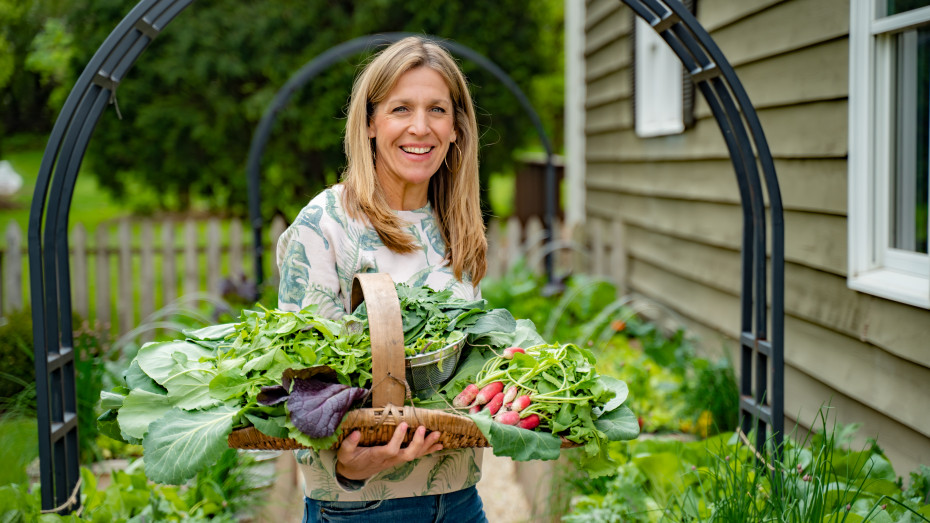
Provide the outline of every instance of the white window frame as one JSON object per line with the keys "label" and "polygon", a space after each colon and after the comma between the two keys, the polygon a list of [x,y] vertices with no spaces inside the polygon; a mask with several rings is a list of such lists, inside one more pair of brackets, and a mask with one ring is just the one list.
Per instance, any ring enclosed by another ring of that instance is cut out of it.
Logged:
{"label": "white window frame", "polygon": [[878,18],[876,0],[850,0],[850,48],[848,190],[848,286],[855,290],[923,308],[930,308],[930,255],[889,248],[890,191],[892,186],[891,149],[893,102],[891,77],[893,58],[893,38],[898,33],[930,22],[930,6],[895,15]]}
{"label": "white window frame", "polygon": [[683,107],[683,75],[681,62],[665,41],[641,17],[635,17],[635,101],[635,133],[641,138],[680,134],[685,130]]}

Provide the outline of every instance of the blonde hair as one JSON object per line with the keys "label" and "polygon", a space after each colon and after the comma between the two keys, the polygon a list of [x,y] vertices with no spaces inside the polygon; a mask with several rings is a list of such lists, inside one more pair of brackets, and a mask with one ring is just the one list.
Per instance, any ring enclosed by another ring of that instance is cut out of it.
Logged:
{"label": "blonde hair", "polygon": [[407,37],[384,49],[369,63],[355,80],[349,105],[344,145],[348,163],[342,181],[345,187],[344,196],[347,210],[354,219],[367,218],[385,245],[395,253],[408,253],[416,250],[415,239],[403,229],[407,224],[389,207],[375,171],[374,145],[368,134],[368,126],[377,105],[385,99],[404,73],[417,67],[428,67],[441,75],[448,86],[454,110],[454,127],[456,139],[449,148],[444,162],[429,181],[428,199],[436,213],[441,234],[446,245],[446,258],[457,279],[462,282],[465,273],[476,287],[485,274],[487,245],[480,207],[478,161],[478,134],[474,108],[465,78],[451,56],[437,44],[421,37]]}

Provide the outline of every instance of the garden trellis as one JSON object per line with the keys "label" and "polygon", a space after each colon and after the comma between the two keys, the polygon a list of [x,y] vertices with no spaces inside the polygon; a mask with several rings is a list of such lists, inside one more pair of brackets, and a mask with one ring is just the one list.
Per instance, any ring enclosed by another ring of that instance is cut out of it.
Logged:
{"label": "garden trellis", "polygon": [[[95,127],[107,105],[115,102],[118,86],[143,51],[192,0],[143,0],[130,11],[96,52],[76,82],[52,130],[39,170],[29,219],[28,242],[36,375],[42,509],[69,513],[79,505],[76,399],[67,229],[69,211],[77,174]],[[679,58],[708,103],[725,139],[737,178],[743,208],[743,225],[741,295],[741,397],[742,429],[748,433],[755,424],[757,448],[765,448],[766,427],[770,425],[778,444],[783,434],[783,344],[784,230],[780,194],[771,155],[755,112],[736,74],[707,32],[677,0],[621,0],[658,32]],[[763,196],[763,182],[768,196],[771,236],[771,266],[769,271],[766,254],[766,208]],[[770,281],[772,293],[770,309],[765,288]],[[262,226],[254,213],[252,225]],[[547,221],[551,231],[551,214],[547,212]],[[249,191],[257,196],[257,184]],[[773,382],[769,388],[769,372]]]}

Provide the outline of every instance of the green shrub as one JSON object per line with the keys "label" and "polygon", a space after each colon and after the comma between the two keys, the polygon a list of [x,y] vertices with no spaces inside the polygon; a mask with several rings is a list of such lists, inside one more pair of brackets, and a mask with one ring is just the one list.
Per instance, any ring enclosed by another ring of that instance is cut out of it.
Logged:
{"label": "green shrub", "polygon": [[14,311],[0,319],[0,399],[7,400],[15,396],[26,388],[33,385],[35,373],[34,368],[32,324],[31,311],[27,308]]}
{"label": "green shrub", "polygon": [[[25,483],[28,478],[26,469],[30,462],[38,456],[38,432],[35,418],[4,416],[0,421],[0,432],[3,442],[0,446],[0,461],[3,465],[0,469],[0,486],[15,483]],[[6,521],[1,516],[0,521]]]}
{"label": "green shrub", "polygon": [[99,460],[103,457],[96,443],[98,432],[96,419],[102,412],[98,406],[101,391],[111,389],[120,378],[110,372],[107,363],[113,361],[116,356],[111,348],[109,335],[101,329],[89,326],[87,322],[82,322],[73,335],[73,348],[75,353],[76,395],[79,446],[81,462],[86,463]]}
{"label": "green shrub", "polygon": [[693,378],[685,381],[684,391],[686,410],[693,413],[692,424],[698,428],[698,433],[704,436],[721,432],[735,431],[739,421],[739,392],[733,367],[728,359],[722,359],[715,362],[699,358],[691,359],[693,370]]}

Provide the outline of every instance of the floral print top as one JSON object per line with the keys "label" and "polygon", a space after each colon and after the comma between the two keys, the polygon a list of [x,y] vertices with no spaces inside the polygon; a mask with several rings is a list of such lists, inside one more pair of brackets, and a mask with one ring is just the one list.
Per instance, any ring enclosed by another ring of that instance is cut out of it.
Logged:
{"label": "floral print top", "polygon": [[[279,239],[276,252],[280,275],[278,306],[283,310],[297,311],[316,303],[321,313],[335,320],[345,314],[350,305],[352,280],[356,273],[382,272],[390,274],[395,281],[438,289],[452,289],[455,295],[468,299],[476,298],[476,290],[467,277],[464,283],[456,280],[444,257],[446,248],[430,205],[411,211],[395,211],[409,224],[407,229],[416,240],[419,250],[406,254],[398,254],[388,249],[368,222],[349,218],[343,204],[343,186],[335,185],[313,198]],[[447,493],[474,486],[480,478],[481,449],[469,448],[440,451],[384,471],[366,481],[360,489],[352,490],[337,482],[335,475],[335,451],[297,450],[295,454],[305,481],[305,495],[312,499],[332,501],[365,501]]]}

